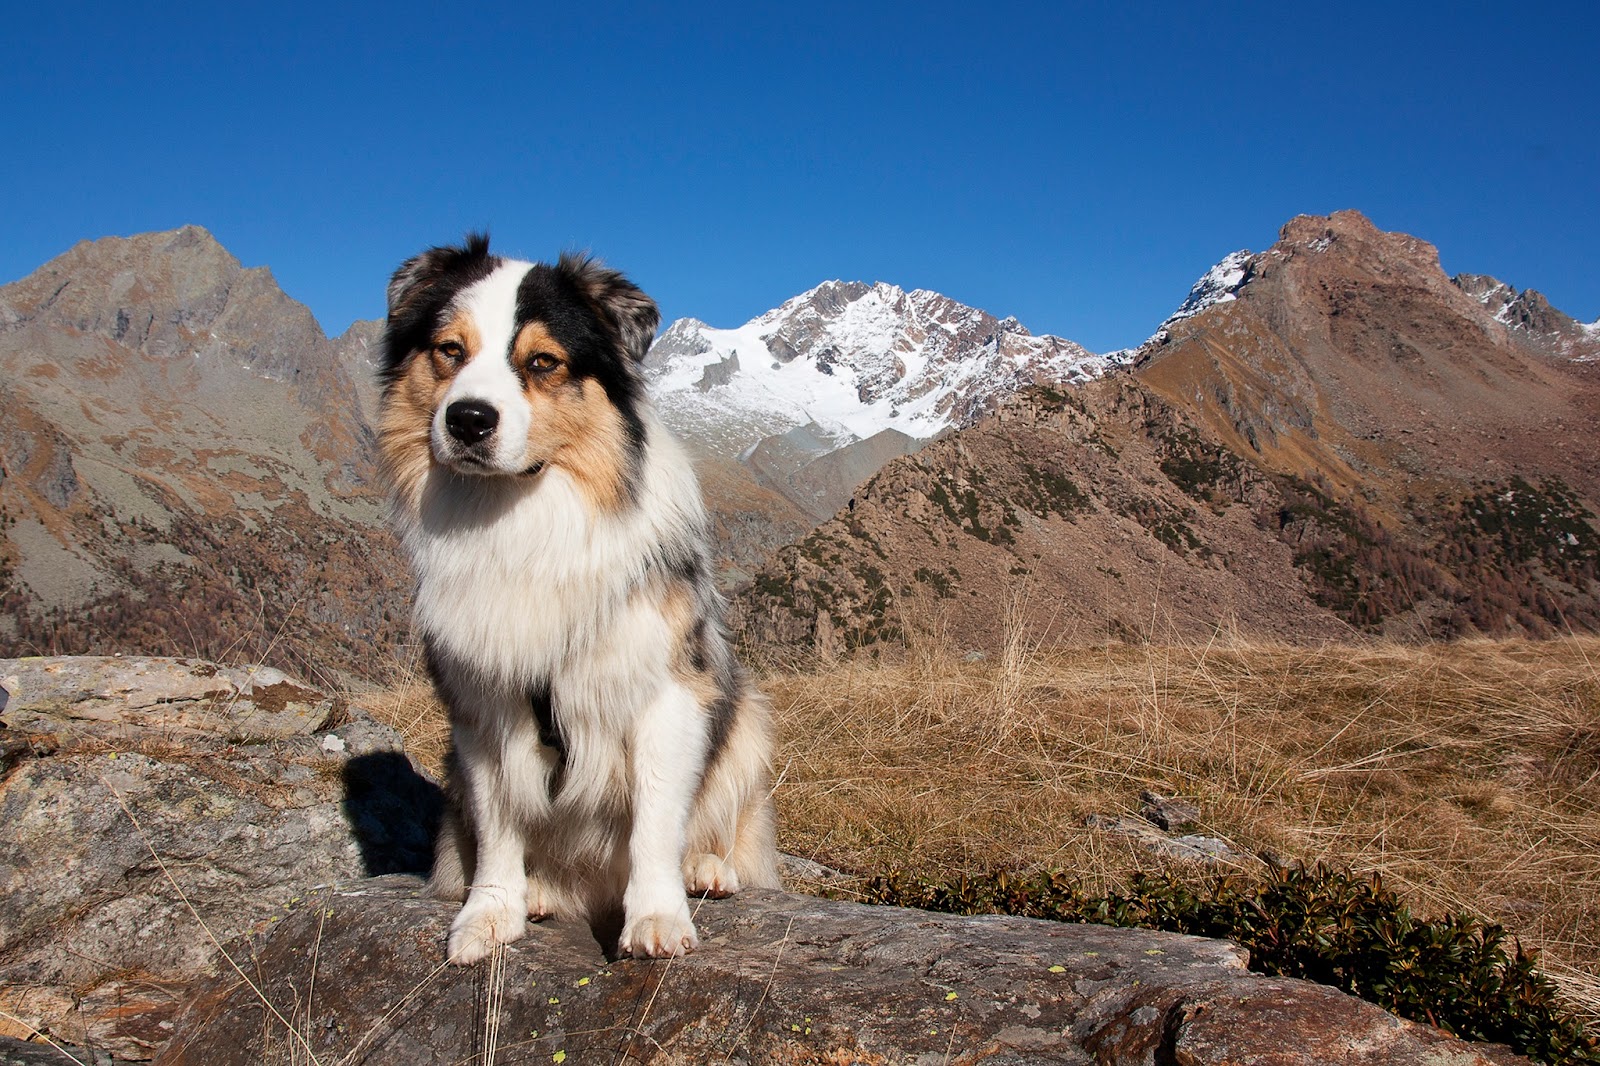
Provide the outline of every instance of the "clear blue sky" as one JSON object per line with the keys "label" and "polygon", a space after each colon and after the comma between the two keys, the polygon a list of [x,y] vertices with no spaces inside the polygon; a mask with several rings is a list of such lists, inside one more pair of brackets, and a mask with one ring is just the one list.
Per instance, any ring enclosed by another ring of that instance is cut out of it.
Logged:
{"label": "clear blue sky", "polygon": [[20,277],[81,239],[200,223],[249,266],[264,265],[335,334],[357,318],[381,318],[386,277],[407,254],[487,226],[499,251],[535,258],[587,247],[629,273],[660,301],[665,315],[734,326],[829,277],[929,288],[1101,351],[1142,341],[1210,264],[1237,248],[1264,249],[1291,215],[1350,208],[1439,245],[1446,270],[1491,273],[1587,321],[1600,315],[1600,3],[1105,4],[725,5],[673,11],[664,5],[228,4],[63,3],[9,6],[0,57],[5,143],[0,185],[0,282]]}

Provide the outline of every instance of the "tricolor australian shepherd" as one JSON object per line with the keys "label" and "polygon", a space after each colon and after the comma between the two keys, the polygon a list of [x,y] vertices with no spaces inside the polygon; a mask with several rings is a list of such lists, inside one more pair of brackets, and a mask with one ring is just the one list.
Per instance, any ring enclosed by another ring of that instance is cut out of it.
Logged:
{"label": "tricolor australian shepherd", "polygon": [[620,953],[672,957],[698,943],[685,894],[723,896],[743,886],[776,887],[768,712],[731,655],[707,561],[705,512],[690,463],[653,414],[638,370],[660,318],[654,302],[620,274],[586,258],[564,254],[553,266],[492,256],[486,237],[472,236],[460,247],[434,248],[402,264],[389,285],[382,369],[381,452],[400,531],[418,578],[416,613],[431,673],[453,727],[448,811],[439,836],[431,885],[438,896],[465,901],[449,932],[448,955],[464,965],[523,935],[528,916],[575,915],[599,926],[621,919]]}

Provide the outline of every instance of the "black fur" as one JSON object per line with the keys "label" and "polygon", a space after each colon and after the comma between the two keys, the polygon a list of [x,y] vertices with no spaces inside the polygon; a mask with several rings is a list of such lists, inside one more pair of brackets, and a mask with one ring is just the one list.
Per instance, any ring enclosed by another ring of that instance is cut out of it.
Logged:
{"label": "black fur", "polygon": [[648,306],[647,312],[638,312],[652,335],[660,316],[651,300],[614,271],[603,271],[591,261],[563,255],[557,265],[536,264],[526,273],[518,289],[518,321],[542,321],[570,355],[569,372],[574,378],[597,380],[624,421],[631,461],[636,470],[642,460],[645,432],[640,410],[646,391],[634,364],[643,354],[633,354],[618,323],[619,313],[595,301],[589,279],[596,270],[615,279],[613,289],[634,294],[633,302]]}
{"label": "black fur", "polygon": [[458,292],[489,275],[503,260],[489,253],[488,234],[468,234],[461,247],[448,246],[434,247],[406,261],[393,275],[387,289],[388,313],[382,344],[382,360],[379,370],[380,382],[386,386],[398,377],[407,359],[414,353],[430,347],[440,316]]}
{"label": "black fur", "polygon": [[567,745],[556,718],[552,693],[549,685],[546,681],[531,688],[528,695],[531,710],[537,725],[540,742],[555,751],[557,756],[557,765],[550,779],[550,795],[553,800],[561,789],[567,762]]}

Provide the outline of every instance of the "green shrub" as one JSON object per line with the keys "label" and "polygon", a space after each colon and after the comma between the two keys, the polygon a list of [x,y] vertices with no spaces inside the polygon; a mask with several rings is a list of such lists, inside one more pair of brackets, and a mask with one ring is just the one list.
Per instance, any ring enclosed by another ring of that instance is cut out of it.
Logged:
{"label": "green shrub", "polygon": [[896,873],[871,879],[864,892],[868,901],[962,914],[1001,913],[1056,920],[1153,929],[1234,940],[1249,951],[1251,969],[1265,974],[1313,980],[1352,993],[1404,1017],[1433,1024],[1464,1039],[1501,1042],[1537,1061],[1554,1064],[1600,1064],[1600,1043],[1560,1004],[1554,984],[1536,968],[1537,957],[1506,937],[1503,927],[1454,914],[1431,920],[1419,918],[1377,875],[1361,876],[1320,867],[1275,867],[1263,883],[1221,876],[1199,886],[1168,875],[1136,875],[1127,890],[1094,896],[1060,873],[1020,877],[1001,872],[937,883]]}

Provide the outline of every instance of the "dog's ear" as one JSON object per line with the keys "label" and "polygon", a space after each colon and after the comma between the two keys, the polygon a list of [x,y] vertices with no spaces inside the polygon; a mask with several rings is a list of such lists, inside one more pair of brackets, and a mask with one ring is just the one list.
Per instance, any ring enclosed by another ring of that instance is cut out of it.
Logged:
{"label": "dog's ear", "polygon": [[434,247],[405,261],[392,276],[387,289],[388,314],[391,319],[400,316],[426,302],[429,294],[439,283],[452,278],[459,278],[463,273],[487,275],[494,262],[488,251],[489,239],[487,233],[473,233],[467,235],[462,245]]}
{"label": "dog's ear", "polygon": [[573,283],[614,331],[625,352],[635,361],[642,361],[647,353],[660,321],[660,313],[654,301],[618,271],[607,268],[591,257],[570,253],[562,253],[556,270]]}
{"label": "dog's ear", "polygon": [[488,234],[469,234],[461,246],[434,247],[406,261],[396,270],[387,287],[387,319],[383,336],[380,380],[388,384],[399,373],[412,353],[427,346],[434,316],[438,313],[447,294],[492,272],[499,259],[488,253]]}

